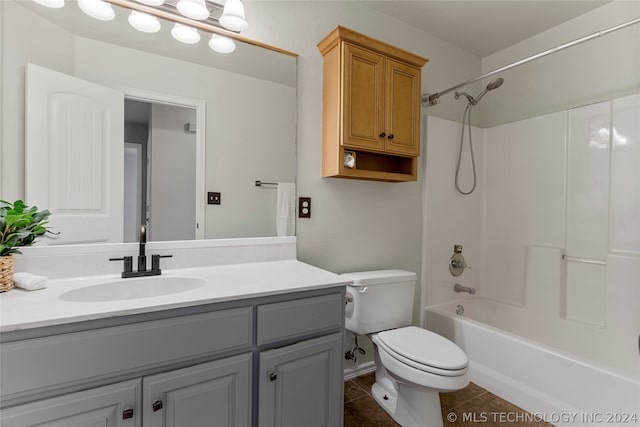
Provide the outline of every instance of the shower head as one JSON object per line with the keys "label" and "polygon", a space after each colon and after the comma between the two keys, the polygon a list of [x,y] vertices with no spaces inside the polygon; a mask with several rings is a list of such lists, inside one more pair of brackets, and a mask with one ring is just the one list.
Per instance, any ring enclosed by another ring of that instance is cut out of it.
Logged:
{"label": "shower head", "polygon": [[499,78],[491,82],[486,86],[485,90],[475,97],[474,102],[471,104],[476,105],[487,92],[498,88],[504,83],[504,79],[503,78]]}
{"label": "shower head", "polygon": [[495,89],[499,87],[503,84],[504,80],[503,78],[499,78],[491,82],[487,85],[486,90],[491,90]]}

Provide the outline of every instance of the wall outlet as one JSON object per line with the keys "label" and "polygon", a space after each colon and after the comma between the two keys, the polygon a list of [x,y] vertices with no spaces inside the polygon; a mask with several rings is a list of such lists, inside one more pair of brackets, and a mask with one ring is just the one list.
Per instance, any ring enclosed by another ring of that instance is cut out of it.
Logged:
{"label": "wall outlet", "polygon": [[311,218],[311,198],[309,197],[299,197],[298,210],[298,214],[299,218]]}
{"label": "wall outlet", "polygon": [[207,195],[207,203],[211,205],[220,205],[221,203],[221,193],[219,192],[208,192]]}

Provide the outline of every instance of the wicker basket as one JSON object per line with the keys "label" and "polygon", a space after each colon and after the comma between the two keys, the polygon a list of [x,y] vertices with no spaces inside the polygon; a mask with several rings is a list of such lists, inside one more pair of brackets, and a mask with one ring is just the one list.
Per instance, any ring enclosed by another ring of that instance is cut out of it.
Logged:
{"label": "wicker basket", "polygon": [[0,292],[5,292],[13,288],[13,273],[14,259],[12,255],[7,256],[0,256]]}

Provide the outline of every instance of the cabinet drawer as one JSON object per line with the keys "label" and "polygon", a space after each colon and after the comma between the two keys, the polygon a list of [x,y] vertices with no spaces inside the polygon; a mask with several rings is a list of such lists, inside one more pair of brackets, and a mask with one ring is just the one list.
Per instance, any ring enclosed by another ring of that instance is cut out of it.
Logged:
{"label": "cabinet drawer", "polygon": [[262,345],[293,338],[312,335],[342,329],[344,322],[344,304],[341,292],[333,294],[257,306],[257,344]]}
{"label": "cabinet drawer", "polygon": [[80,381],[113,375],[120,372],[129,372],[222,352],[250,348],[252,339],[252,307],[233,309],[179,317],[33,339],[3,344],[1,348],[0,383],[3,397]]}

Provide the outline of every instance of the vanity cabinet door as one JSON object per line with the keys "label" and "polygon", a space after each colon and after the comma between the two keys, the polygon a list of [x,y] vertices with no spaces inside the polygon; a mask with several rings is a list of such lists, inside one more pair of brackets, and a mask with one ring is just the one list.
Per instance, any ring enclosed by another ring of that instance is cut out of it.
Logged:
{"label": "vanity cabinet door", "polygon": [[141,414],[139,409],[140,395],[140,380],[134,380],[69,394],[0,410],[0,419],[2,427],[71,427],[141,427]]}
{"label": "vanity cabinet door", "polygon": [[196,427],[211,426],[222,427],[226,426],[240,427],[249,426],[251,422],[251,354],[245,354],[143,378],[144,427]]}
{"label": "vanity cabinet door", "polygon": [[281,348],[265,351],[260,354],[259,391],[259,427],[293,427],[342,426],[343,379],[342,358],[342,333],[335,333],[327,336],[301,342]]}

